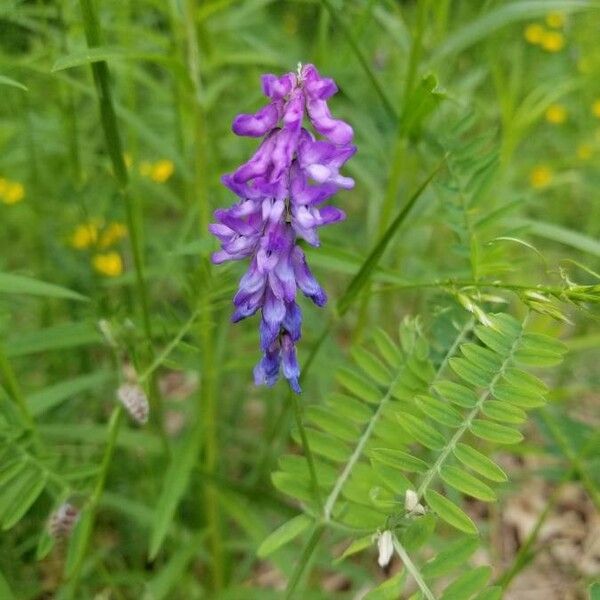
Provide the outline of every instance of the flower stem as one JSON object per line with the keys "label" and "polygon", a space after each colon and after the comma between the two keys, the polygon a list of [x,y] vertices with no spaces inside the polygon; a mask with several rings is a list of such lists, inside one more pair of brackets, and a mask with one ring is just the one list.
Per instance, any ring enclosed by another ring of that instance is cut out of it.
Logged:
{"label": "flower stem", "polygon": [[425,582],[418,568],[414,564],[405,549],[397,538],[394,536],[393,544],[395,550],[401,559],[405,567],[417,584],[423,595],[428,600],[435,600],[435,597]]}
{"label": "flower stem", "polygon": [[288,600],[292,597],[297,586],[326,527],[321,523],[317,523],[314,528],[298,562],[295,567],[286,589],[285,596],[286,600]]}

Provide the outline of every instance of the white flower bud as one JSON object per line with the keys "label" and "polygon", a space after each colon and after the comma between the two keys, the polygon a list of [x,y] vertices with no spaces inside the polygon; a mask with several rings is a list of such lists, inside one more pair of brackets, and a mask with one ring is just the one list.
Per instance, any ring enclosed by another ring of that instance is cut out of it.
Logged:
{"label": "white flower bud", "polygon": [[79,510],[69,503],[63,503],[51,514],[48,525],[48,529],[51,536],[57,539],[61,538],[65,538],[69,536],[79,517]]}
{"label": "white flower bud", "polygon": [[135,422],[141,425],[145,424],[148,420],[149,410],[149,404],[145,393],[139,384],[125,383],[120,386],[117,391],[117,397]]}
{"label": "white flower bud", "polygon": [[422,515],[425,514],[425,510],[422,504],[418,503],[418,497],[417,493],[413,490],[410,489],[406,491],[405,500],[405,509],[410,513],[418,514]]}
{"label": "white flower bud", "polygon": [[393,538],[391,533],[388,529],[378,536],[377,543],[379,553],[378,558],[378,563],[381,568],[385,568],[389,563],[394,553]]}

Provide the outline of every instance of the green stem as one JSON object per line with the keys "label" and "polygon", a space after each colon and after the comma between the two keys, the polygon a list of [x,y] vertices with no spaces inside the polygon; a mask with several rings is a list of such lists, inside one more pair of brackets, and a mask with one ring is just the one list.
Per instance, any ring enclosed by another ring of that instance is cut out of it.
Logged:
{"label": "green stem", "polygon": [[68,588],[72,598],[75,594],[93,528],[93,523],[99,502],[103,493],[108,473],[114,454],[118,435],[122,419],[123,409],[120,404],[113,409],[107,428],[108,430],[107,441],[99,473],[93,491],[89,498],[86,508],[88,512],[89,526],[85,528],[84,538],[79,546],[79,552],[72,572],[68,582]]}
{"label": "green stem", "polygon": [[291,577],[286,588],[285,597],[288,600],[292,597],[297,586],[325,529],[324,525],[320,523],[317,523],[314,528],[298,562],[295,567]]}
{"label": "green stem", "polygon": [[[153,357],[151,318],[150,320],[149,296],[144,274],[143,252],[141,242],[143,235],[141,223],[138,217],[138,207],[128,190],[128,175],[123,153],[112,95],[108,65],[104,60],[91,64],[99,104],[101,123],[114,175],[118,185],[120,195],[125,205],[127,222],[131,244],[134,263],[136,286],[141,309],[143,326],[149,355]],[[101,32],[95,9],[93,0],[80,0],[87,43],[90,48],[100,46],[102,42]],[[164,430],[163,406],[154,381],[149,384],[149,393],[153,406],[154,422],[167,450],[168,444]]]}
{"label": "green stem", "polygon": [[393,541],[394,549],[402,561],[405,567],[417,584],[423,595],[428,600],[435,600],[435,597],[425,582],[424,579],[419,570],[413,562],[408,554],[396,536],[394,536]]}

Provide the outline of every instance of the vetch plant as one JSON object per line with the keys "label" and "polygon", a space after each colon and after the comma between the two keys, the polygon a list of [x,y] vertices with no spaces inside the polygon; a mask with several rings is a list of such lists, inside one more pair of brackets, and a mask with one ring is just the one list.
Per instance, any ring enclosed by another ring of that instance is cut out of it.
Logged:
{"label": "vetch plant", "polygon": [[[254,370],[255,383],[272,386],[279,377],[280,366],[293,391],[300,393],[300,369],[297,361],[295,343],[300,339],[302,316],[296,297],[298,288],[319,307],[327,303],[327,296],[310,271],[303,251],[296,241],[301,238],[314,247],[319,245],[317,228],[337,222],[346,217],[339,208],[322,204],[339,190],[352,188],[355,182],[338,171],[357,150],[352,144],[353,130],[348,124],[331,116],[326,101],[338,91],[333,79],[321,77],[314,65],[299,65],[297,71],[278,77],[269,74],[262,77],[263,92],[271,102],[254,114],[241,114],[233,121],[233,130],[238,136],[265,137],[255,155],[233,173],[223,177],[223,183],[239,197],[239,202],[229,209],[216,210],[215,215],[218,222],[210,226],[210,231],[219,238],[223,248],[212,256],[215,263],[250,258],[250,268],[241,280],[234,301],[236,309],[231,320],[237,322],[261,310],[260,345],[264,355]],[[303,126],[305,115],[315,131],[325,139],[319,139]]]}

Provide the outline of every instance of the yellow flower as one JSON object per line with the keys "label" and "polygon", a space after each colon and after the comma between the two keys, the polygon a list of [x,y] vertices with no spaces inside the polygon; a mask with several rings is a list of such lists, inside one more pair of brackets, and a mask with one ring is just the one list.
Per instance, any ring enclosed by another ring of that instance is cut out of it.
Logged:
{"label": "yellow flower", "polygon": [[107,227],[101,234],[99,242],[99,246],[102,248],[106,248],[118,242],[127,235],[127,229],[124,224],[116,222],[110,223]]}
{"label": "yellow flower", "polygon": [[550,31],[544,33],[541,40],[541,47],[545,50],[549,52],[558,52],[564,48],[565,44],[565,39],[562,33],[554,31]]}
{"label": "yellow flower", "polygon": [[71,237],[71,244],[74,249],[85,249],[95,244],[97,240],[98,232],[98,226],[97,222],[89,222],[77,226]]}
{"label": "yellow flower", "polygon": [[139,171],[141,175],[146,177],[150,176],[153,166],[152,168],[152,164],[148,161],[141,161],[139,165]]}
{"label": "yellow flower", "polygon": [[566,17],[564,13],[556,11],[554,11],[547,14],[546,18],[546,22],[548,26],[555,29],[562,28],[566,21]]}
{"label": "yellow flower", "polygon": [[115,277],[121,275],[123,271],[123,264],[121,256],[115,251],[102,254],[97,254],[93,257],[92,262],[93,268],[100,274],[109,277]]}
{"label": "yellow flower", "polygon": [[593,152],[593,148],[591,144],[587,143],[581,143],[577,148],[577,157],[581,160],[589,160],[592,156]]}
{"label": "yellow flower", "polygon": [[1,194],[2,200],[5,204],[10,205],[15,204],[23,200],[25,195],[25,188],[21,183],[8,181],[9,180],[3,180],[2,190]]}
{"label": "yellow flower", "polygon": [[544,28],[540,24],[536,23],[532,23],[527,26],[524,31],[524,36],[527,42],[531,44],[540,44],[545,33]]}
{"label": "yellow flower", "polygon": [[553,176],[552,171],[546,166],[541,165],[534,168],[530,174],[530,183],[532,187],[537,189],[546,187],[552,180]]}
{"label": "yellow flower", "polygon": [[592,107],[592,112],[594,116],[600,119],[600,99],[598,99],[593,102]]}
{"label": "yellow flower", "polygon": [[545,114],[545,117],[548,122],[552,124],[561,124],[565,122],[567,117],[567,113],[566,108],[562,105],[558,104],[554,104],[549,106]]}
{"label": "yellow flower", "polygon": [[154,181],[158,183],[163,183],[167,181],[172,175],[174,171],[174,165],[172,161],[167,159],[163,159],[158,161],[152,166],[150,174],[150,178]]}

